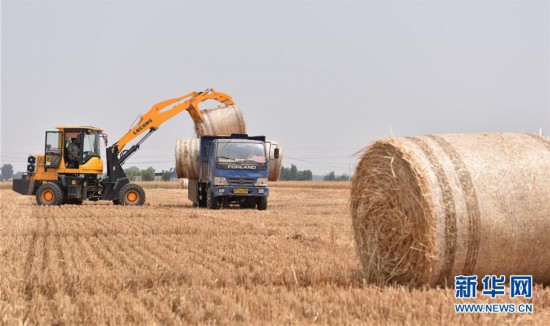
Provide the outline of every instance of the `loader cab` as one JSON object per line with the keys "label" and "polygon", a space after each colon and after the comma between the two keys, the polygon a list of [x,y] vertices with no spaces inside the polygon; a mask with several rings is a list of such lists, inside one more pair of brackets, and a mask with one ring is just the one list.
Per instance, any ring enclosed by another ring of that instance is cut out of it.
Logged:
{"label": "loader cab", "polygon": [[94,127],[85,126],[79,127],[57,127],[58,131],[47,131],[45,139],[44,170],[55,169],[59,173],[102,173],[103,166],[100,154],[100,139],[103,135],[102,130]]}

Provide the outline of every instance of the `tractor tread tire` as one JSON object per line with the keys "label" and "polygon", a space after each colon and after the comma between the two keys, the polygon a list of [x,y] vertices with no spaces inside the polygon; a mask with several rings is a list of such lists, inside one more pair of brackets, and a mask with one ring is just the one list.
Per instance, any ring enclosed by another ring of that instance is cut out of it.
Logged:
{"label": "tractor tread tire", "polygon": [[123,186],[119,191],[117,201],[123,206],[142,206],[145,202],[145,193],[142,187],[136,184],[130,183]]}
{"label": "tractor tread tire", "polygon": [[[60,186],[52,182],[48,182],[48,183],[41,185],[36,192],[36,200],[39,205],[46,206],[51,206],[53,205],[58,206],[62,204],[65,196],[63,191]],[[51,192],[52,197],[51,201],[46,199],[44,193],[48,191]]]}

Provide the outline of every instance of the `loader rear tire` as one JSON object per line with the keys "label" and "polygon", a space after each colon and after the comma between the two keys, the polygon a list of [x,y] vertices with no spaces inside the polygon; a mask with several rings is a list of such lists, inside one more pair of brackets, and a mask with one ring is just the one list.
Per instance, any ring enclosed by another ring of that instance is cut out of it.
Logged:
{"label": "loader rear tire", "polygon": [[127,206],[142,206],[145,202],[145,193],[142,187],[136,184],[127,184],[121,188],[118,195],[118,200],[120,203],[120,205]]}
{"label": "loader rear tire", "polygon": [[57,184],[50,182],[40,186],[36,193],[36,200],[39,205],[47,206],[58,205],[62,205],[64,198],[64,194],[61,188]]}

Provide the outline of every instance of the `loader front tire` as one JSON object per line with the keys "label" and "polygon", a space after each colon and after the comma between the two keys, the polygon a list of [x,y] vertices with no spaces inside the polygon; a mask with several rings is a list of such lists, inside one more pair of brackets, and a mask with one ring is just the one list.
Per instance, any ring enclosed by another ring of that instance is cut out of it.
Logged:
{"label": "loader front tire", "polygon": [[39,205],[47,206],[58,205],[62,205],[64,198],[64,194],[61,188],[57,184],[50,182],[40,186],[36,193],[36,200]]}
{"label": "loader front tire", "polygon": [[118,195],[118,200],[120,203],[120,205],[127,206],[142,206],[145,202],[145,193],[142,187],[136,184],[127,184],[121,188]]}

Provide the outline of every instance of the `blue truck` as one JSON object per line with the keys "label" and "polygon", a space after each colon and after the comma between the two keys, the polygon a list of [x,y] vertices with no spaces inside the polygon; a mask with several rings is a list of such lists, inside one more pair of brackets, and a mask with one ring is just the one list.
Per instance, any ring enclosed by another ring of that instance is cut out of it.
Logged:
{"label": "blue truck", "polygon": [[[266,210],[269,193],[268,181],[271,144],[267,142],[265,136],[249,136],[245,134],[233,134],[229,136],[201,136],[198,160],[198,179],[189,179],[188,196],[195,206],[216,209],[232,205],[238,205],[242,208],[256,208],[260,210]],[[273,148],[273,159],[279,159],[279,148]]]}

